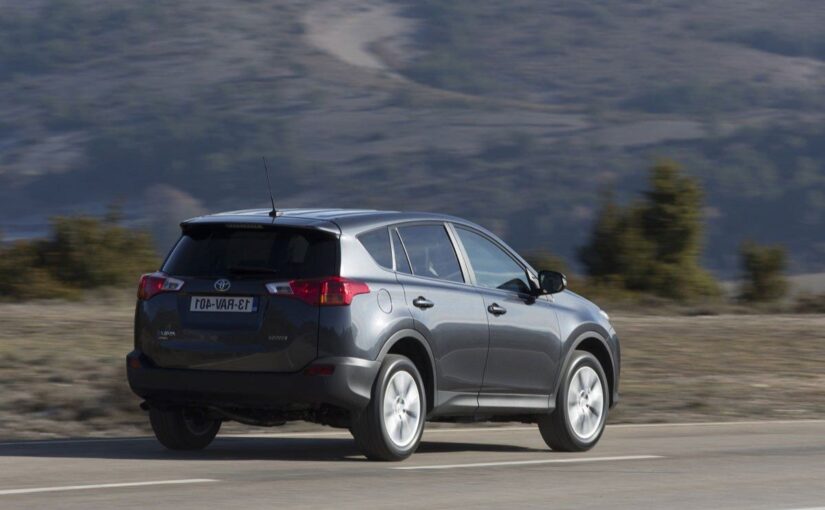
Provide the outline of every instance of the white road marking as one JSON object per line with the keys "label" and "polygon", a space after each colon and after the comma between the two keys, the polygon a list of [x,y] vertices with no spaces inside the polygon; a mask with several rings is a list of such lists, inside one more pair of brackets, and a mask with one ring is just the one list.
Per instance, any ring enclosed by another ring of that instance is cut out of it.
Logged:
{"label": "white road marking", "polygon": [[626,428],[651,428],[705,426],[744,426],[755,425],[814,424],[825,423],[824,419],[788,419],[786,420],[760,420],[738,421],[697,422],[660,423],[638,424],[613,424],[607,425],[607,428],[615,428],[619,429]]}
{"label": "white road marking", "polygon": [[141,482],[119,483],[84,485],[45,487],[35,488],[13,489],[0,490],[0,496],[5,495],[13,495],[38,493],[101,489],[116,488],[141,487],[146,486],[169,485],[192,484],[217,482],[220,480],[212,479],[184,479],[180,480],[166,480]]}
{"label": "white road marking", "polygon": [[571,458],[517,461],[490,462],[459,464],[412,466],[394,467],[390,469],[401,470],[435,470],[487,467],[551,464],[557,464],[595,462],[659,459],[663,456],[651,455],[638,455],[634,456],[596,457]]}
{"label": "white road marking", "polygon": [[125,438],[99,438],[77,439],[34,440],[30,441],[23,440],[10,442],[4,442],[0,443],[0,446],[19,446],[42,445],[78,444],[91,443],[125,442],[138,441],[144,441],[155,440],[155,437],[127,437]]}
{"label": "white road marking", "polygon": [[[800,419],[798,420],[763,420],[741,421],[705,422],[656,423],[648,424],[615,424],[607,425],[607,429],[650,428],[657,428],[703,426],[733,426],[799,424],[816,424],[825,423],[823,419]],[[0,446],[23,446],[121,442],[144,441],[154,441],[155,437],[129,437],[125,438],[105,438],[67,439],[0,442]],[[285,438],[310,437],[350,437],[349,431],[324,431],[322,432],[290,432],[263,434],[227,434],[219,435],[218,438]],[[426,435],[437,433],[506,432],[531,431],[536,431],[538,427],[534,426],[488,427],[436,428],[431,428],[424,430]]]}

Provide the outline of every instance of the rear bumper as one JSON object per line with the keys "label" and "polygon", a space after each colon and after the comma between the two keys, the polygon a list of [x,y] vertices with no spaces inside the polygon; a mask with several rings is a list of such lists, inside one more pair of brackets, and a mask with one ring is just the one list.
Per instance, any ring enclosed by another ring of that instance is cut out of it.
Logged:
{"label": "rear bumper", "polygon": [[165,368],[157,367],[139,351],[133,351],[127,357],[127,370],[128,380],[133,392],[146,400],[171,404],[264,409],[281,409],[302,405],[330,404],[350,411],[363,409],[369,402],[373,383],[380,367],[380,362],[348,357],[334,357],[318,359],[310,365],[334,365],[334,371],[329,375],[308,375],[303,371],[295,373],[242,372]]}

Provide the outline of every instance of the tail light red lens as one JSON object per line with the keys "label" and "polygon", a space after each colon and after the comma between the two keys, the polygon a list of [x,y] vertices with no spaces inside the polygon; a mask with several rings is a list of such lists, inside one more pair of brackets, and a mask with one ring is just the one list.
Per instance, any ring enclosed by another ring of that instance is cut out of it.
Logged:
{"label": "tail light red lens", "polygon": [[182,280],[171,278],[161,273],[150,273],[142,276],[140,280],[137,296],[139,300],[148,300],[158,294],[166,292],[175,292],[180,290],[184,283]]}
{"label": "tail light red lens", "polygon": [[351,304],[352,300],[356,295],[369,293],[370,289],[366,283],[346,278],[336,276],[321,279],[305,280],[294,280],[287,282],[279,282],[267,284],[266,288],[270,294],[292,296],[312,305],[327,306],[346,306]]}

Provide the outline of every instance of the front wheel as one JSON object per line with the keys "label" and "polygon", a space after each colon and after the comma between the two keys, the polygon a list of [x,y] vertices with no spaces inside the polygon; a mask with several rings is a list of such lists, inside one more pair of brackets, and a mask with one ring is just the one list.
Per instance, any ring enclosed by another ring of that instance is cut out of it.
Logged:
{"label": "front wheel", "polygon": [[598,442],[603,432],[608,412],[608,387],[606,377],[599,361],[589,352],[578,351],[574,355],[567,367],[557,394],[555,412],[539,418],[539,430],[547,445],[553,450],[574,452],[589,450]]}
{"label": "front wheel", "polygon": [[354,419],[350,429],[360,450],[371,460],[398,461],[409,457],[418,447],[423,431],[426,414],[426,395],[421,377],[416,367],[408,358],[398,355],[387,355],[384,361],[372,389],[372,395],[369,405]]}
{"label": "front wheel", "polygon": [[202,449],[209,445],[217,434],[221,426],[221,420],[209,417],[204,411],[196,409],[177,408],[163,409],[151,407],[149,412],[150,422],[156,437],[161,444],[170,450],[197,450]]}

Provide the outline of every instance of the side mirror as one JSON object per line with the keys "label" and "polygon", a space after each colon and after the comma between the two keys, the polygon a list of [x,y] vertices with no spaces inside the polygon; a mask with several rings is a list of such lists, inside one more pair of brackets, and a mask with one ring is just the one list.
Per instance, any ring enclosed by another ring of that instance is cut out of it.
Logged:
{"label": "side mirror", "polygon": [[546,294],[555,294],[564,291],[567,287],[567,280],[565,275],[556,271],[543,270],[539,272],[539,284],[541,293]]}

